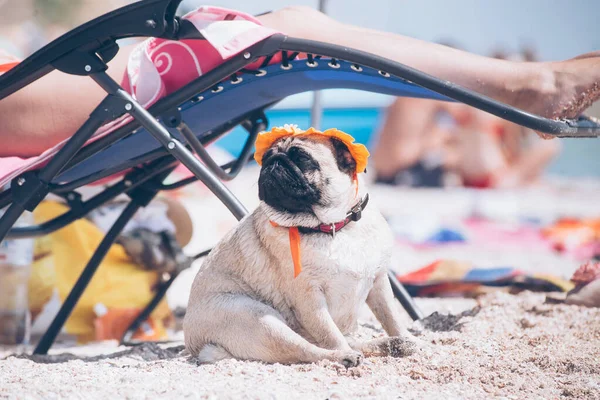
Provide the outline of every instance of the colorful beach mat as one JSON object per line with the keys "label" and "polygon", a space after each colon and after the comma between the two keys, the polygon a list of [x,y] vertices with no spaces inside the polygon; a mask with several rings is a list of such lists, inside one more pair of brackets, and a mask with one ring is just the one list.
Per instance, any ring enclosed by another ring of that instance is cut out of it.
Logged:
{"label": "colorful beach mat", "polygon": [[478,268],[469,263],[452,260],[438,260],[416,271],[403,275],[398,275],[398,279],[412,296],[427,297],[452,296],[469,296],[488,292],[494,288],[508,290],[526,290],[546,292],[557,291],[566,292],[572,289],[574,285],[570,281],[554,276],[542,274],[527,274],[515,268],[509,267],[485,268]]}

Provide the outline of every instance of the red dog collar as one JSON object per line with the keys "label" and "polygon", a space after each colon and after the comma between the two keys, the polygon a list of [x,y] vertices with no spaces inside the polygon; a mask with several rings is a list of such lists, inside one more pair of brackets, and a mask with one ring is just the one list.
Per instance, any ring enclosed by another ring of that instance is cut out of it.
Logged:
{"label": "red dog collar", "polygon": [[367,193],[364,198],[355,205],[347,214],[345,219],[341,221],[335,223],[329,224],[321,224],[316,227],[298,227],[298,230],[302,233],[323,233],[330,234],[335,238],[335,234],[351,222],[360,220],[362,215],[362,210],[364,210],[368,202],[369,198]]}

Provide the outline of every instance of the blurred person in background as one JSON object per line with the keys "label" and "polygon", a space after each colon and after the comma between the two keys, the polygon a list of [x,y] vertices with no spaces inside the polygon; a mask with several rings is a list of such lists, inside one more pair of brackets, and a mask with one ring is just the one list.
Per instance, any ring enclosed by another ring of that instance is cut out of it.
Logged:
{"label": "blurred person in background", "polygon": [[[389,107],[375,147],[374,160],[377,182],[412,187],[438,187],[459,185],[476,188],[507,188],[523,186],[536,181],[550,161],[558,154],[561,145],[556,141],[543,141],[538,139],[533,131],[463,104],[459,104],[425,99],[398,98]],[[496,59],[517,62],[535,62],[534,52],[525,48],[520,54],[509,56],[498,50],[491,56]]]}

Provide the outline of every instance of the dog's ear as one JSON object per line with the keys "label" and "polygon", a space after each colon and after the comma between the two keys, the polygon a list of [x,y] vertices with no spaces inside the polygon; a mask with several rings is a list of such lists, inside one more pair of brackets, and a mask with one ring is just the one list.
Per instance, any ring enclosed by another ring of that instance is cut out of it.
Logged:
{"label": "dog's ear", "polygon": [[355,172],[356,168],[356,162],[345,144],[340,140],[336,138],[330,138],[331,142],[333,146],[334,155],[336,159],[337,165],[340,171],[347,173],[351,175]]}

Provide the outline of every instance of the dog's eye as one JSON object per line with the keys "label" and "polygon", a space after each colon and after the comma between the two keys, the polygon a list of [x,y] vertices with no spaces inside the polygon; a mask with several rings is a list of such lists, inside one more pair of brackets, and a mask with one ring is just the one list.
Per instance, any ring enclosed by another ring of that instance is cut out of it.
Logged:
{"label": "dog's eye", "polygon": [[295,158],[296,158],[297,161],[302,162],[306,162],[311,160],[311,157],[310,157],[305,154],[301,152],[297,154]]}
{"label": "dog's eye", "polygon": [[311,156],[308,155],[305,151],[297,147],[293,147],[288,150],[288,155],[293,162],[302,170],[307,171],[305,170],[310,170],[318,168],[318,165]]}
{"label": "dog's eye", "polygon": [[291,147],[288,151],[288,156],[294,161],[299,160],[301,156],[306,157],[300,149],[296,147]]}

